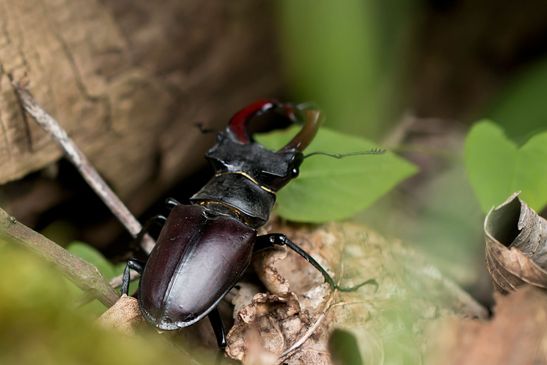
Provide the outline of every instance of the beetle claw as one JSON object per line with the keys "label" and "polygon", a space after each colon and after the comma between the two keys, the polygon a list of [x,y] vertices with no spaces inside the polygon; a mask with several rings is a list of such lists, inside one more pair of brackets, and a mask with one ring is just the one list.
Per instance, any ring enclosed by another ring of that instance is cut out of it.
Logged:
{"label": "beetle claw", "polygon": [[342,292],[352,292],[357,290],[361,287],[367,285],[373,285],[375,288],[374,292],[376,293],[378,291],[379,285],[375,279],[370,279],[368,280],[363,282],[357,285],[350,287],[342,287],[338,285],[334,285],[334,289],[338,290]]}

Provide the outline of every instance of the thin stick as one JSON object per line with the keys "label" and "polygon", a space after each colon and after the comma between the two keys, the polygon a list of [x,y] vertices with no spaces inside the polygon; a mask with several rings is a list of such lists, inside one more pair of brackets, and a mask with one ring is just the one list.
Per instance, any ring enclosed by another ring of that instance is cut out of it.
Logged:
{"label": "thin stick", "polygon": [[[58,122],[39,105],[25,88],[12,80],[12,83],[21,101],[24,108],[35,120],[42,128],[52,135],[65,152],[66,156],[74,165],[78,169],[82,176],[113,213],[126,228],[129,233],[135,238],[140,231],[142,226],[118,197],[110,188],[91,164],[82,152],[70,138]],[[153,249],[154,242],[150,236],[145,235],[141,243],[142,248],[148,253]]]}
{"label": "thin stick", "polygon": [[12,242],[27,248],[42,258],[56,266],[65,276],[80,288],[101,302],[108,307],[112,306],[118,299],[118,295],[98,270],[96,267],[79,258],[45,237],[22,224],[18,222],[4,211],[0,208],[0,241]]}
{"label": "thin stick", "polygon": [[311,337],[322,322],[331,308],[331,304],[334,298],[336,291],[337,290],[333,290],[330,295],[324,307],[325,308],[316,320],[300,338],[296,341],[286,350],[281,354],[278,360],[278,364],[283,364],[291,355],[295,351],[299,348]]}

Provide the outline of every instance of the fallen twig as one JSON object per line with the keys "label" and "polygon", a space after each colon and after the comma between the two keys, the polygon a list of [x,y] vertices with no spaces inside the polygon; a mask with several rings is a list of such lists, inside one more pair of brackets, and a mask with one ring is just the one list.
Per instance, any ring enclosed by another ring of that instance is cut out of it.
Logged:
{"label": "fallen twig", "polygon": [[282,353],[278,360],[278,364],[283,364],[292,354],[292,353],[298,349],[311,337],[322,322],[332,307],[331,304],[334,299],[335,294],[337,290],[333,290],[330,295],[329,298],[325,304],[324,309],[315,321],[301,337],[296,341],[287,349]]}
{"label": "fallen twig", "polygon": [[3,210],[0,208],[0,241],[12,242],[27,248],[42,258],[53,264],[70,280],[80,288],[91,295],[105,305],[109,307],[113,305],[118,299],[118,295],[109,284],[96,267],[79,258],[45,237],[22,224],[17,221]]}
{"label": "fallen twig", "polygon": [[[60,124],[37,103],[29,92],[21,85],[12,79],[12,84],[15,89],[24,108],[35,120],[41,127],[54,137],[54,138],[64,150],[67,158],[71,161],[91,187],[126,228],[133,237],[136,237],[142,228],[141,225],[124,204],[105,182],[88,160],[82,152],[70,138]],[[142,248],[148,253],[153,249],[154,241],[146,234],[141,243]]]}

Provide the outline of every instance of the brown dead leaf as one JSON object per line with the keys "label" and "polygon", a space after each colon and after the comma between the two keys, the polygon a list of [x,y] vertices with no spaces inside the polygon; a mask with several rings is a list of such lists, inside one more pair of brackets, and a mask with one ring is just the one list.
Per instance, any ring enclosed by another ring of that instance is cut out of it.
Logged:
{"label": "brown dead leaf", "polygon": [[[333,302],[334,294],[319,272],[294,252],[283,249],[266,252],[255,258],[253,265],[262,282],[273,294],[257,294],[249,304],[238,312],[233,328],[229,331],[227,354],[231,357],[242,361],[246,364],[276,364],[281,362],[289,364],[330,364],[330,357],[327,350],[328,326],[334,321],[330,317],[330,306]],[[292,230],[285,227],[275,227],[274,231],[283,231],[289,235],[291,239],[297,242],[328,270],[336,278],[333,268],[341,264],[341,231],[324,227],[312,229],[304,227]],[[353,285],[352,281],[346,278],[343,285]]]}
{"label": "brown dead leaf", "polygon": [[262,282],[271,293],[282,295],[289,293],[289,283],[285,276],[280,273],[277,267],[278,263],[287,257],[287,248],[280,248],[271,251],[257,254],[253,261],[253,266],[259,277]]}
{"label": "brown dead leaf", "polygon": [[536,365],[547,364],[547,297],[544,292],[532,287],[524,287],[506,296],[499,296],[493,320],[489,321],[475,321],[452,318],[444,323],[440,328],[431,331],[430,337],[435,340],[428,358],[427,364],[460,365],[485,365],[489,364],[504,365]]}
{"label": "brown dead leaf", "polygon": [[[256,258],[255,269],[268,287],[275,289],[277,293],[260,293],[260,287],[241,281],[226,297],[234,306],[234,324],[228,334],[227,355],[246,364],[302,364],[333,365],[328,345],[331,332],[338,328],[354,336],[361,359],[368,364],[397,363],[421,363],[424,340],[425,325],[447,314],[458,314],[470,317],[484,317],[484,309],[421,257],[398,242],[386,239],[366,227],[348,223],[321,226],[295,227],[280,226],[273,229],[286,234],[311,254],[344,286],[350,286],[374,277],[379,284],[378,291],[372,286],[365,286],[352,293],[333,292],[318,271],[293,251],[277,250],[266,253],[275,257]],[[102,324],[132,333],[142,321],[137,302],[134,298],[123,297],[99,319]],[[208,320],[180,331],[180,336],[173,334],[174,341],[188,343],[200,342],[198,338],[207,339],[208,347],[214,346],[214,337]],[[225,307],[227,315],[231,308]],[[341,359],[335,354],[335,361]]]}
{"label": "brown dead leaf", "polygon": [[508,293],[525,284],[529,284],[542,288],[547,288],[547,221],[531,209],[518,196],[516,192],[502,204],[489,212],[485,219],[484,228],[486,244],[486,258],[487,266],[496,289],[503,293]]}
{"label": "brown dead leaf", "polygon": [[292,293],[282,296],[271,294],[260,293],[255,295],[250,304],[242,308],[238,313],[234,325],[228,335],[230,344],[227,349],[228,355],[234,359],[243,360],[247,363],[256,363],[259,359],[261,363],[276,363],[277,358],[282,354],[288,344],[295,341],[309,319],[306,312],[302,311],[297,296]]}
{"label": "brown dead leaf", "polygon": [[232,298],[238,302],[235,324],[228,334],[227,355],[246,364],[300,364],[331,365],[332,361],[328,345],[331,332],[339,327],[355,337],[363,362],[373,364],[392,363],[415,363],[422,358],[423,332],[426,324],[446,314],[459,314],[471,317],[485,318],[486,311],[464,292],[421,257],[396,241],[386,239],[364,226],[347,223],[334,223],[329,225],[292,227],[284,225],[272,227],[272,231],[282,232],[300,245],[325,267],[341,285],[348,287],[374,277],[379,284],[378,291],[372,286],[364,286],[354,293],[333,292],[318,271],[302,258],[290,250],[278,250],[265,253],[254,262],[255,270],[264,283],[274,294],[258,293],[244,306],[239,294]]}

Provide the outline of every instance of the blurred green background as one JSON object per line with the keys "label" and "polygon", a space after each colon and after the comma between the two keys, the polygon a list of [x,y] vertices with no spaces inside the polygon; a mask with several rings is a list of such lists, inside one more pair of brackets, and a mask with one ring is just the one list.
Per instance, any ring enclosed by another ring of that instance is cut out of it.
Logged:
{"label": "blurred green background", "polygon": [[[520,145],[536,134],[547,130],[547,107],[544,100],[547,92],[547,1],[533,0],[522,4],[489,0],[427,0],[371,1],[284,0],[270,3],[265,7],[272,12],[279,54],[286,100],[314,100],[326,111],[328,127],[355,136],[364,137],[414,163],[419,171],[354,218],[387,235],[415,247],[429,257],[444,273],[458,282],[484,303],[492,303],[488,276],[484,269],[482,227],[484,213],[467,176],[464,159],[465,136],[475,121],[488,118],[501,127],[509,139]],[[17,363],[42,363],[71,364],[80,362],[79,354],[67,353],[62,361],[48,355],[50,342],[64,342],[81,335],[75,328],[85,327],[98,351],[106,351],[106,344],[114,340],[96,329],[88,329],[79,315],[69,319],[59,315],[73,308],[66,304],[75,298],[65,282],[51,286],[29,278],[42,277],[50,283],[56,280],[42,265],[14,253],[2,250],[0,264],[3,277],[0,295],[2,363],[12,363],[17,354],[26,351],[14,340],[18,326],[12,319],[33,313],[43,306],[48,312],[44,323],[35,316],[27,317],[25,325],[34,329],[22,335],[39,350]],[[77,232],[61,218],[43,230],[44,234],[60,244],[67,245],[78,238]],[[108,359],[135,364],[158,360],[141,345],[142,351],[120,360],[126,338],[109,351]],[[97,264],[104,259],[81,248],[72,248]],[[105,263],[101,267],[109,277],[119,272],[120,267]],[[367,177],[362,179],[362,189],[367,189]],[[99,360],[86,359],[88,363],[104,363]],[[90,308],[94,316],[101,309]],[[32,291],[24,294],[14,288]],[[48,306],[48,300],[57,304]],[[52,323],[60,329],[51,329]],[[45,332],[47,341],[42,341]]]}
{"label": "blurred green background", "polygon": [[[489,1],[429,1],[405,0],[392,2],[351,0],[343,2],[325,1],[286,1],[279,6],[279,28],[284,69],[290,92],[296,99],[315,100],[326,110],[328,127],[368,138],[415,163],[421,171],[371,206],[356,218],[385,234],[413,245],[430,257],[441,269],[487,304],[491,298],[483,262],[482,222],[484,215],[468,179],[463,156],[464,137],[474,122],[483,118],[490,118],[504,129],[508,137],[519,144],[547,128],[547,108],[543,100],[547,92],[547,25],[543,20],[547,14],[545,2],[531,1],[524,4]],[[363,179],[362,189],[367,189],[367,180]]]}
{"label": "blurred green background", "polygon": [[[533,0],[518,4],[488,0],[402,0],[389,2],[377,1],[285,0],[261,3],[264,12],[271,15],[274,42],[269,46],[277,49],[279,72],[282,87],[277,96],[287,100],[313,101],[319,104],[326,114],[326,127],[353,136],[367,139],[370,146],[381,146],[415,165],[417,173],[397,186],[379,200],[363,199],[354,206],[367,209],[358,213],[356,219],[383,233],[415,246],[437,263],[439,267],[483,301],[490,301],[490,291],[483,263],[483,246],[481,228],[484,213],[467,175],[464,157],[464,140],[475,121],[488,118],[501,127],[511,141],[519,145],[547,128],[547,111],[542,102],[547,88],[547,25],[544,21],[547,10],[545,1]],[[75,226],[73,221],[76,214],[61,215],[68,210],[44,214],[47,227],[43,229],[47,236],[64,245],[77,240],[91,241],[110,257],[126,259],[121,251],[129,236],[117,237],[115,242],[104,242],[104,237],[114,237],[116,229],[110,214],[87,187],[80,186],[71,202],[71,213],[83,206],[91,207]],[[210,176],[207,169],[205,174],[192,176],[172,192],[161,192],[185,200]],[[381,191],[382,177],[370,175],[354,177],[351,184],[361,183],[363,191]],[[347,162],[310,159],[307,164],[316,168],[334,169],[334,165]],[[157,213],[158,202],[142,219]],[[73,171],[69,185],[82,179]],[[344,190],[343,179],[329,182]],[[368,156],[365,160],[376,159],[376,164],[382,164],[383,157]],[[87,223],[85,239],[79,231]],[[106,216],[112,220],[108,223],[100,220]],[[404,177],[411,173],[392,172]],[[86,195],[84,199],[77,197],[83,190]],[[286,213],[290,206],[278,210]]]}

